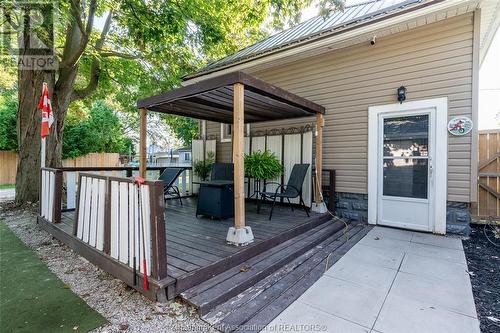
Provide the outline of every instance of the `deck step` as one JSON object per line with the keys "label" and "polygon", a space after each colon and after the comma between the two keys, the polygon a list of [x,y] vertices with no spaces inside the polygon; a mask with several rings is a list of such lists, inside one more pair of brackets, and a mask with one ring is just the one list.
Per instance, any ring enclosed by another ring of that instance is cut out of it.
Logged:
{"label": "deck step", "polygon": [[337,238],[341,237],[346,226],[344,222],[338,219],[332,219],[331,221],[320,225],[306,232],[257,255],[237,266],[229,269],[200,284],[181,293],[181,297],[197,308],[201,316],[206,315],[217,306],[225,302],[257,284],[292,262],[294,262],[300,257],[306,260],[308,256],[318,250],[317,247],[333,236]]}
{"label": "deck step", "polygon": [[369,231],[370,227],[363,225],[349,225],[346,229],[342,229],[335,232],[304,253],[296,257],[288,263],[231,298],[215,307],[209,312],[202,316],[204,320],[222,332],[257,332],[262,329],[321,277],[326,270],[337,261]]}

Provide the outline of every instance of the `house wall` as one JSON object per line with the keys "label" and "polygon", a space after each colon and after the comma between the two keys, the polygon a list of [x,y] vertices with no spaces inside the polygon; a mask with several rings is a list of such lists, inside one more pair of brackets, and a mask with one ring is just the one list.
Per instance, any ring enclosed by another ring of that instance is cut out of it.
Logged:
{"label": "house wall", "polygon": [[[458,115],[472,117],[473,15],[470,13],[376,40],[376,45],[362,44],[261,71],[246,70],[252,75],[322,105],[326,107],[323,150],[323,167],[336,169],[336,190],[340,192],[367,194],[368,140],[368,106],[396,103],[396,89],[403,84],[408,90],[407,101],[448,96],[448,119]],[[448,200],[456,202],[470,202],[471,174],[471,134],[461,137],[449,136],[448,155]],[[298,126],[314,122],[314,118],[252,124],[252,131],[268,128]],[[231,160],[231,144],[217,142],[218,160],[227,161]],[[220,135],[220,124],[207,123],[207,135]]]}

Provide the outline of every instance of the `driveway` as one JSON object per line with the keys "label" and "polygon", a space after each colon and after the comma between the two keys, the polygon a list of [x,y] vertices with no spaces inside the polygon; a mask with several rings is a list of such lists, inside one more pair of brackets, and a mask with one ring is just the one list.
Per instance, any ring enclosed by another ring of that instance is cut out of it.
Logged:
{"label": "driveway", "polygon": [[460,239],[381,227],[377,226],[372,230],[295,302],[282,313],[267,327],[269,331],[284,330],[308,331],[347,332],[415,333],[438,332],[471,333],[480,332],[465,256]]}
{"label": "driveway", "polygon": [[12,200],[15,198],[15,190],[14,188],[10,188],[8,189],[0,189],[0,202]]}

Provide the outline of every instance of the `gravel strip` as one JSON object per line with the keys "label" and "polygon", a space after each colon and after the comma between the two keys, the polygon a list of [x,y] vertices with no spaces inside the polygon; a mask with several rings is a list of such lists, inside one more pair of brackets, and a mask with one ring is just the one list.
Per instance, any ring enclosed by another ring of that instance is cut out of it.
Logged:
{"label": "gravel strip", "polygon": [[470,238],[463,241],[464,250],[466,255],[473,293],[480,323],[482,333],[492,333],[500,332],[500,238],[495,238],[493,231],[493,226],[477,225],[473,225]]}
{"label": "gravel strip", "polygon": [[114,278],[75,253],[68,247],[40,228],[36,223],[36,207],[27,205],[21,208],[16,208],[9,202],[0,203],[0,219],[6,223],[14,233],[46,263],[50,270],[54,273],[90,306],[109,320],[110,324],[92,331],[93,333],[131,332],[218,332],[200,319],[196,313],[195,309],[179,301],[162,304],[151,301],[119,280]]}

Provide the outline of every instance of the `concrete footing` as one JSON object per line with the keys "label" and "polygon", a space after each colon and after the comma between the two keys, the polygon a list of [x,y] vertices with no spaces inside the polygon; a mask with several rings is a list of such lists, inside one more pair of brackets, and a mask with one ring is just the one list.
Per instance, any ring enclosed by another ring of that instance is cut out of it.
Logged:
{"label": "concrete footing", "polygon": [[230,227],[227,234],[226,240],[228,244],[238,246],[243,246],[248,245],[248,244],[253,242],[254,240],[253,231],[252,233],[251,227],[247,226],[246,227],[238,229],[234,227]]}

